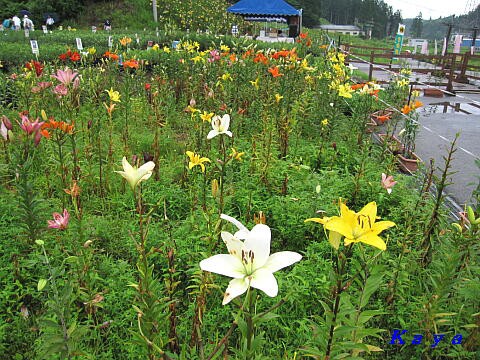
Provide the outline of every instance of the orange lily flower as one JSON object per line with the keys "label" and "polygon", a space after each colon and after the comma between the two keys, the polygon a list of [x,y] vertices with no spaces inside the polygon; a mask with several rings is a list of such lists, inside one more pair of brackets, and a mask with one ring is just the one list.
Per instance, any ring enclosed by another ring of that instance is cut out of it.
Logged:
{"label": "orange lily flower", "polygon": [[269,67],[268,72],[270,72],[273,77],[275,78],[285,75],[280,73],[279,72],[279,68],[276,66],[270,68]]}

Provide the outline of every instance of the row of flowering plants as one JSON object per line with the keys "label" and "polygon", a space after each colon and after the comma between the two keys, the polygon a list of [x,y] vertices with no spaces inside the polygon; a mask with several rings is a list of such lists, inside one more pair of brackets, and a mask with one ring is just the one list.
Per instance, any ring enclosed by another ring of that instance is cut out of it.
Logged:
{"label": "row of flowering plants", "polygon": [[33,60],[1,75],[9,90],[1,98],[0,220],[5,235],[0,242],[1,306],[0,348],[7,358],[191,359],[236,358],[248,359],[345,358],[439,358],[444,355],[474,360],[478,335],[478,276],[478,209],[470,206],[460,221],[451,227],[434,201],[410,178],[396,173],[394,158],[373,144],[364,127],[371,111],[379,108],[378,100],[393,95],[374,84],[355,86],[351,79],[353,69],[344,63],[344,58],[305,33],[293,47],[262,49],[218,42],[206,48],[194,40],[180,41],[175,47],[158,44],[148,51],[148,59],[139,52],[126,50],[127,44],[96,53],[97,62],[80,60],[73,49],[60,51],[52,64]]}

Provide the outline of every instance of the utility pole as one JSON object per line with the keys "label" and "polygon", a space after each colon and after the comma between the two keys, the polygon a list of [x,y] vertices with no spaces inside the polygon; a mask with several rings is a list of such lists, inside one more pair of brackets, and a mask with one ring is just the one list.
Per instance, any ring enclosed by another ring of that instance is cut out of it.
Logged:
{"label": "utility pole", "polygon": [[157,1],[156,0],[152,0],[152,4],[153,16],[155,22],[158,22],[157,5]]}
{"label": "utility pole", "polygon": [[476,43],[477,32],[479,28],[476,26],[474,26],[473,31],[472,41],[471,46],[471,54],[473,55],[475,51]]}
{"label": "utility pole", "polygon": [[453,24],[454,19],[455,15],[453,15],[450,23],[442,23],[443,25],[447,25],[448,27],[446,38],[446,43],[444,56],[447,55],[448,51],[448,46],[451,34],[452,29],[454,25]]}

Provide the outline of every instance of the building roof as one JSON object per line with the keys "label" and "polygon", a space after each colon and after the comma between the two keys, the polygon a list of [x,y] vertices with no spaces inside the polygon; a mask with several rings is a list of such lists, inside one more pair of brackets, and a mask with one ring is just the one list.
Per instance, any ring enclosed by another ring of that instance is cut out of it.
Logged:
{"label": "building roof", "polygon": [[325,30],[348,31],[361,31],[361,30],[358,26],[352,25],[339,25],[329,24],[327,25],[320,25],[320,29]]}
{"label": "building roof", "polygon": [[292,6],[286,2],[282,0],[241,0],[227,9],[227,12],[240,15],[259,16],[296,16],[300,15],[300,11],[296,9]]}

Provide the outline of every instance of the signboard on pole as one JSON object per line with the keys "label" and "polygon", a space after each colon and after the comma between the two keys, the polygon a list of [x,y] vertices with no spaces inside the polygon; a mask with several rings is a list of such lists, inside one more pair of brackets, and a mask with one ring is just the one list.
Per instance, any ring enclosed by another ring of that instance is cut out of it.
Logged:
{"label": "signboard on pole", "polygon": [[30,40],[30,42],[32,53],[38,56],[39,54],[39,50],[37,40]]}
{"label": "signboard on pole", "polygon": [[399,24],[397,33],[395,37],[394,48],[394,55],[398,55],[402,52],[401,51],[403,45],[403,41],[405,30],[405,25],[403,24]]}
{"label": "signboard on pole", "polygon": [[77,48],[79,51],[83,50],[83,46],[81,38],[76,38],[76,44]]}

